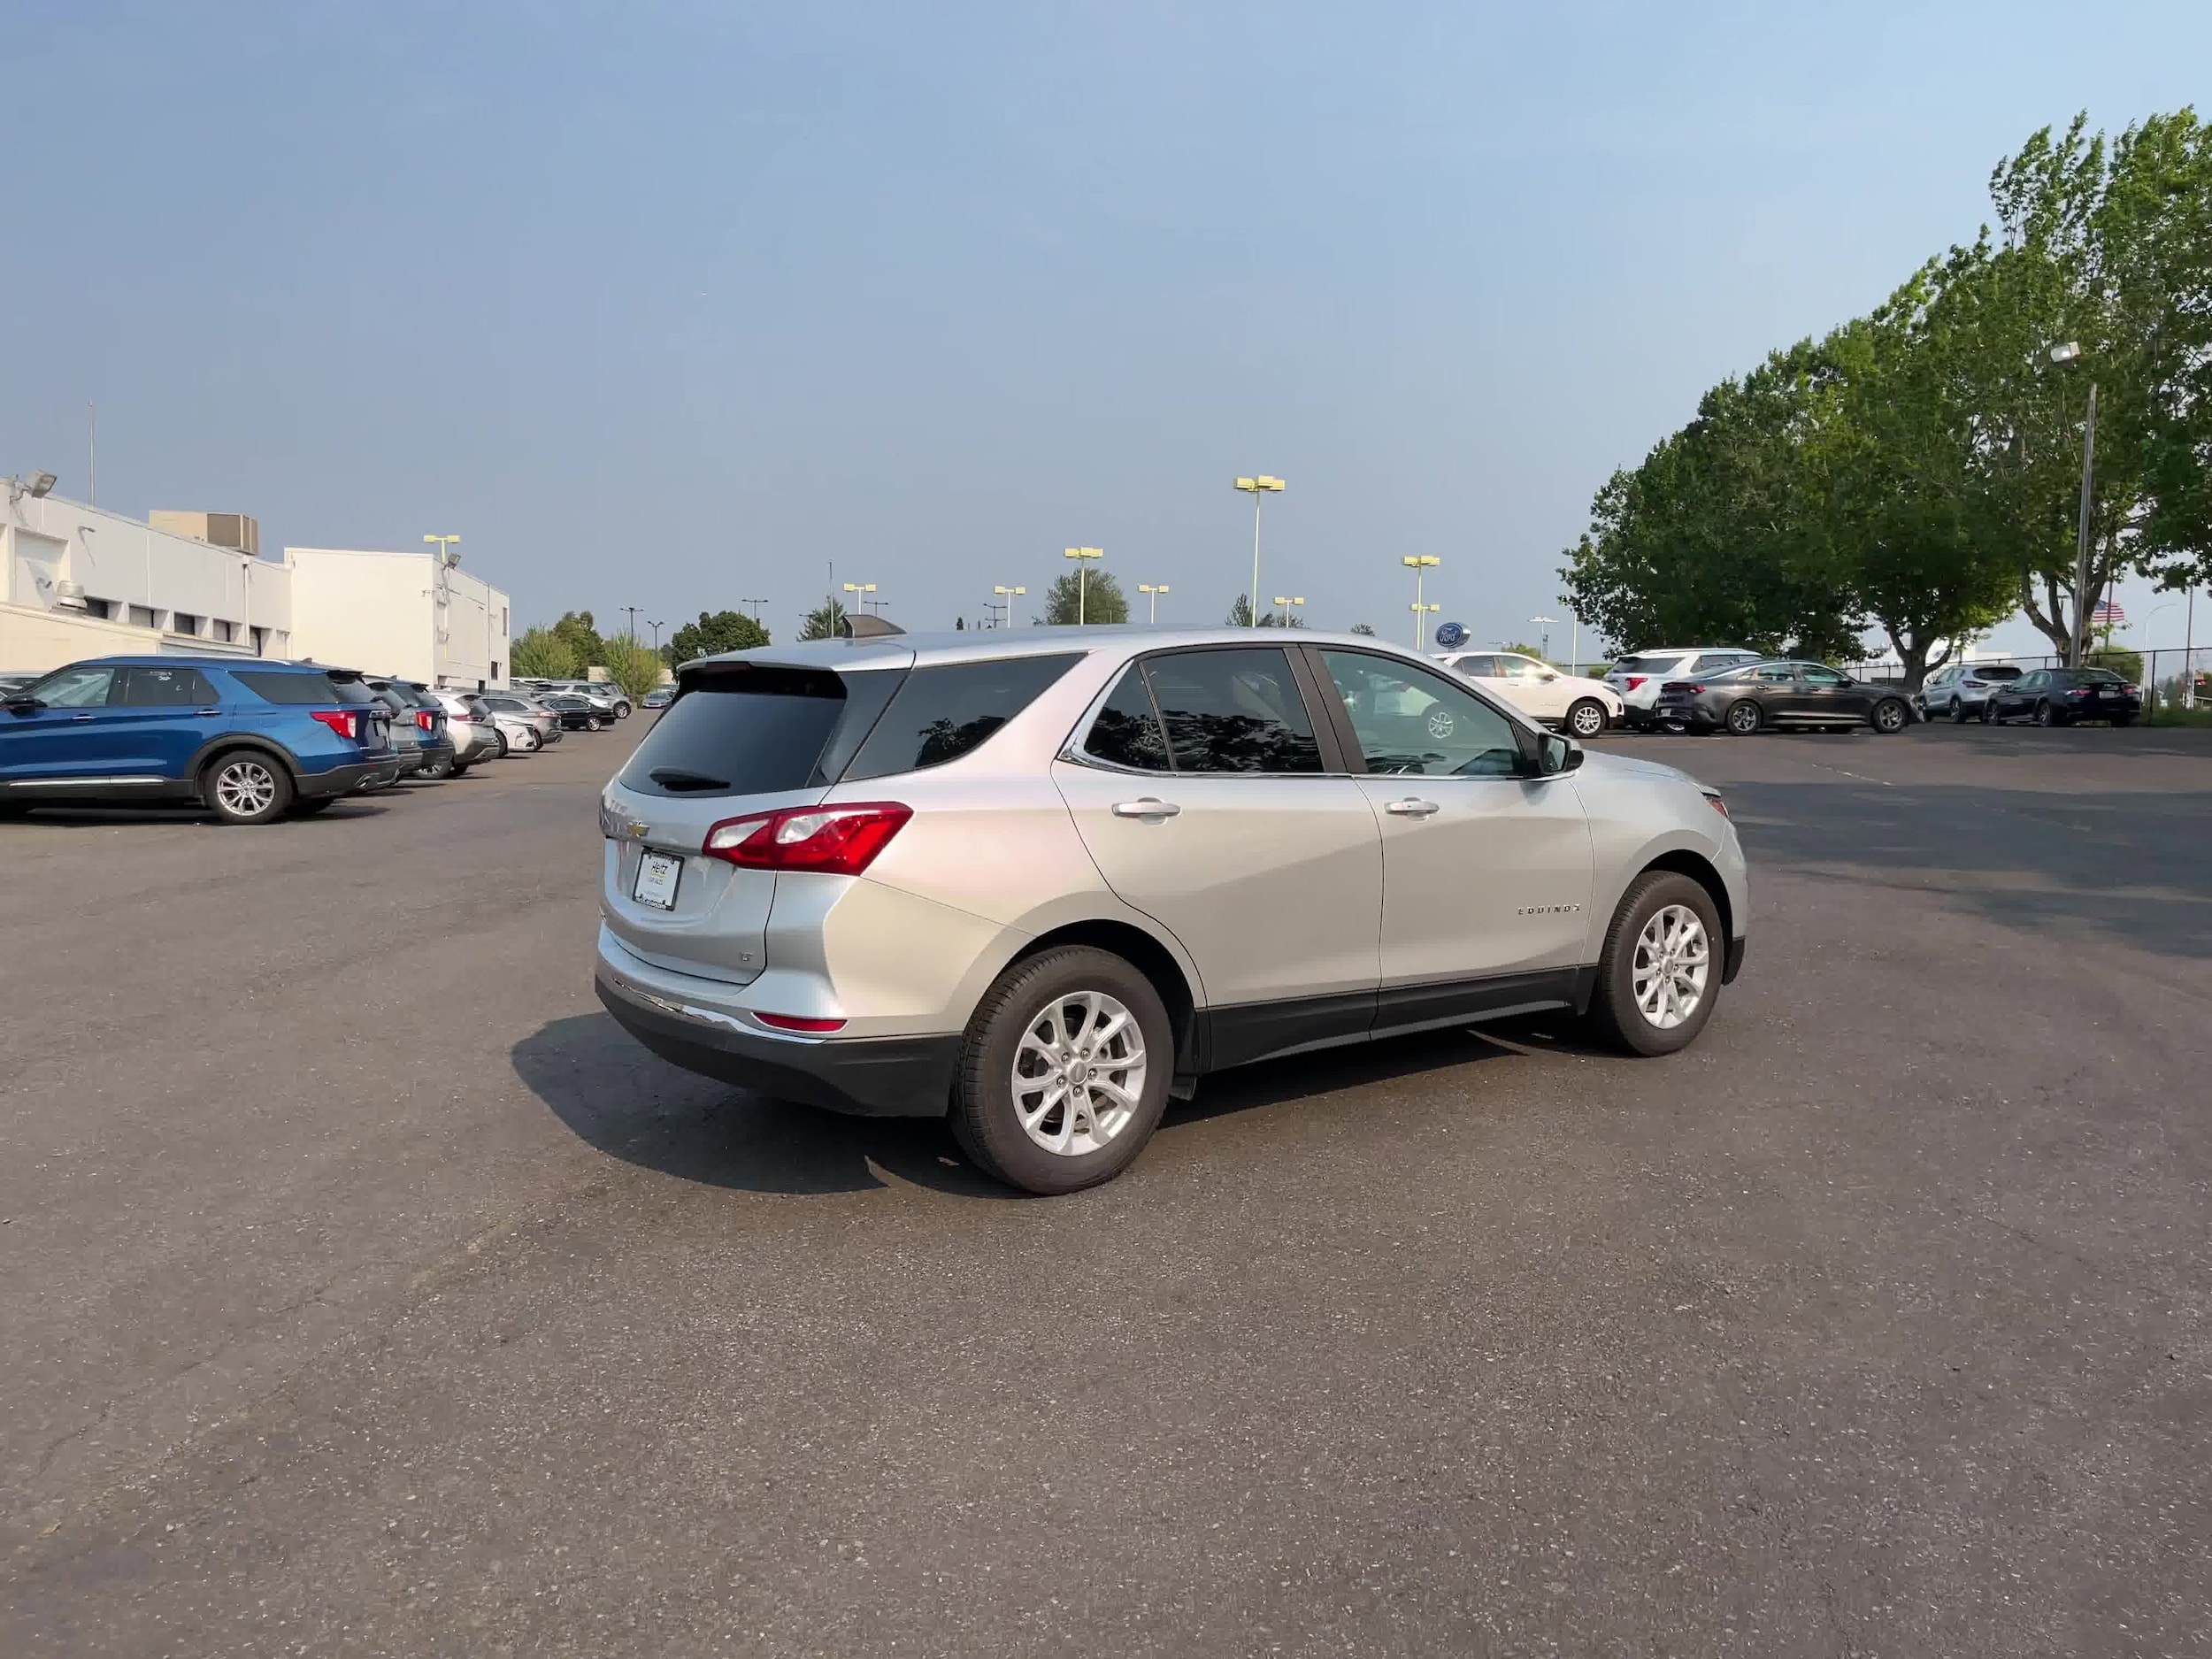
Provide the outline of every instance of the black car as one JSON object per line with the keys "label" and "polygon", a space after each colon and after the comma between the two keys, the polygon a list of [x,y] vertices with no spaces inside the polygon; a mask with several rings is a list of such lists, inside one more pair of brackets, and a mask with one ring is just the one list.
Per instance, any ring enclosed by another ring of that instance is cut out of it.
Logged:
{"label": "black car", "polygon": [[1981,709],[1985,723],[1999,723],[2014,718],[2031,718],[2042,726],[2070,725],[2081,720],[2106,720],[2116,726],[2129,726],[2143,708],[2139,688],[2109,668],[2038,669],[2008,684],[1993,687]]}
{"label": "black car", "polygon": [[599,731],[611,722],[612,717],[599,709],[586,698],[572,694],[553,693],[541,695],[540,701],[558,714],[565,730]]}
{"label": "black car", "polygon": [[1654,720],[1678,722],[1693,733],[1707,734],[1722,729],[1740,736],[1784,726],[1843,728],[1865,725],[1884,734],[1898,732],[1916,718],[1909,702],[1896,687],[1856,680],[1824,664],[1769,659],[1695,679],[1666,680],[1652,709]]}

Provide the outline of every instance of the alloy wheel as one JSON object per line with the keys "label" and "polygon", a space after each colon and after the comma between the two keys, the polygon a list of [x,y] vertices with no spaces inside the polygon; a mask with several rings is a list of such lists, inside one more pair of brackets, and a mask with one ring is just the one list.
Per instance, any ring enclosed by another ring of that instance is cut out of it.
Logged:
{"label": "alloy wheel", "polygon": [[1710,942],[1702,920],[1686,905],[1669,904],[1654,914],[1639,934],[1632,966],[1632,990],[1640,1014],[1655,1029],[1670,1031],[1694,1015],[1705,995],[1711,965]]}
{"label": "alloy wheel", "polygon": [[1738,734],[1752,734],[1757,731],[1761,723],[1761,713],[1756,705],[1745,700],[1733,705],[1729,711],[1728,723],[1731,731]]}
{"label": "alloy wheel", "polygon": [[1016,1116],[1028,1139],[1045,1150],[1062,1156],[1081,1156],[1104,1148],[1127,1126],[1143,1098],[1148,1063],[1142,1028],[1126,1006],[1106,992],[1084,989],[1056,996],[1031,1019],[1017,1048],[1010,1079]]}
{"label": "alloy wheel", "polygon": [[1904,707],[1892,699],[1882,703],[1875,710],[1874,723],[1878,730],[1886,733],[1893,733],[1902,729],[1906,723]]}
{"label": "alloy wheel", "polygon": [[268,810],[276,799],[278,786],[273,773],[262,762],[242,758],[223,767],[216,779],[215,792],[220,808],[232,817],[248,818]]}
{"label": "alloy wheel", "polygon": [[1571,712],[1570,722],[1571,730],[1576,737],[1586,740],[1596,736],[1603,730],[1606,718],[1603,709],[1594,703],[1585,702],[1577,705]]}

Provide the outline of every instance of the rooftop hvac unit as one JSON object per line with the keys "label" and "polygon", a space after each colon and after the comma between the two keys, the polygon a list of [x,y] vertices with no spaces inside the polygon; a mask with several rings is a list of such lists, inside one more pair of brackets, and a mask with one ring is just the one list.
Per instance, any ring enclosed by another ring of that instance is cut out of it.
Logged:
{"label": "rooftop hvac unit", "polygon": [[57,582],[54,588],[55,603],[58,607],[76,610],[87,609],[82,585],[73,580],[64,580]]}

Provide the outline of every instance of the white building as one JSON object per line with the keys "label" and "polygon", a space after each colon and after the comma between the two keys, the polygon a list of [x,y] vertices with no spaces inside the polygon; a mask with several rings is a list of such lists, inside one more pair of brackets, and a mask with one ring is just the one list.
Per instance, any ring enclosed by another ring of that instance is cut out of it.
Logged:
{"label": "white building", "polygon": [[[19,481],[10,480],[0,516],[0,672],[38,672],[96,656],[191,652],[283,657],[290,653],[293,572],[283,565],[257,557],[257,525],[243,515],[155,514],[160,524],[144,523],[58,496],[35,495]],[[211,533],[231,544],[219,545],[205,538]],[[186,525],[199,534],[177,534]]]}
{"label": "white building", "polygon": [[285,565],[292,576],[291,645],[294,656],[402,676],[437,686],[488,689],[508,684],[509,595],[459,567],[457,552],[286,548]]}

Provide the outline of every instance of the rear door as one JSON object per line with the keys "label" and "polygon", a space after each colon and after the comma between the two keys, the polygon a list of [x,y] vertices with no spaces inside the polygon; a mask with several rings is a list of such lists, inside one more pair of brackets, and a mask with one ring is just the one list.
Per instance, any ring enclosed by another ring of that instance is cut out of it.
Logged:
{"label": "rear door", "polygon": [[1384,872],[1379,823],[1357,780],[1329,766],[1301,675],[1280,646],[1228,646],[1161,653],[1131,664],[1114,687],[1086,740],[1087,764],[1056,762],[1053,777],[1101,873],[1118,896],[1172,933],[1197,966],[1209,1010],[1213,1066],[1364,1035],[1371,1023],[1378,976]]}
{"label": "rear door", "polygon": [[1581,964],[1593,885],[1593,852],[1581,802],[1567,774],[1525,776],[1521,738],[1509,718],[1452,681],[1397,658],[1347,649],[1321,649],[1317,654],[1341,705],[1367,773],[1359,782],[1382,824],[1385,876],[1379,1028],[1447,1020],[1525,1000],[1553,1001]]}
{"label": "rear door", "polygon": [[127,771],[176,780],[187,779],[192,761],[206,740],[220,730],[220,696],[204,674],[190,666],[135,665],[119,669],[110,700],[109,726],[117,764]]}

